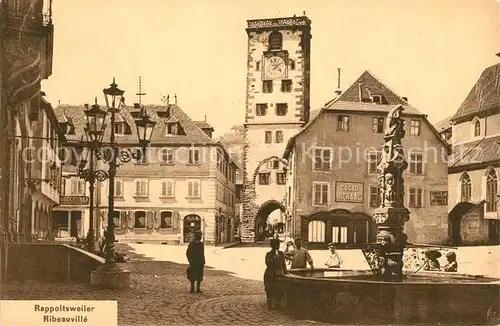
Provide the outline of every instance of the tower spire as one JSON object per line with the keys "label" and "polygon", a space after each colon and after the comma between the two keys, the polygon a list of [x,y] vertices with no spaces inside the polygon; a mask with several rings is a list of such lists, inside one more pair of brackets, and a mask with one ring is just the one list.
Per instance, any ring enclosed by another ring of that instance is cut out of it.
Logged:
{"label": "tower spire", "polygon": [[139,76],[139,80],[138,89],[139,89],[138,93],[135,94],[138,96],[139,101],[139,105],[143,104],[142,103],[142,96],[146,95],[146,93],[142,92],[142,78],[143,77]]}

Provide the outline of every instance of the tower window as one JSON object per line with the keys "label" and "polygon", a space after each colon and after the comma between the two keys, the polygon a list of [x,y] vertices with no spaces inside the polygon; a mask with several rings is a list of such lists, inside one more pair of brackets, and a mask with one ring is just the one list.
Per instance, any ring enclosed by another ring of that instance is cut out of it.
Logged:
{"label": "tower window", "polygon": [[270,131],[265,131],[265,143],[268,144],[272,143],[272,132]]}
{"label": "tower window", "polygon": [[277,131],[276,132],[276,143],[282,143],[283,141],[283,131],[279,131],[281,130]]}
{"label": "tower window", "polygon": [[287,113],[287,103],[277,103],[276,106],[276,115],[279,116],[285,116]]}
{"label": "tower window", "polygon": [[281,89],[282,92],[287,92],[287,93],[292,91],[292,81],[290,80],[282,80]]}
{"label": "tower window", "polygon": [[256,107],[256,115],[259,116],[265,116],[267,113],[267,104],[257,104]]}
{"label": "tower window", "polygon": [[264,185],[269,185],[270,181],[270,173],[259,173],[259,184]]}
{"label": "tower window", "polygon": [[260,71],[261,69],[261,63],[260,61],[256,61],[255,71],[256,69],[256,71]]}
{"label": "tower window", "polygon": [[282,48],[283,38],[282,34],[278,31],[274,31],[270,33],[269,38],[269,50],[281,50]]}
{"label": "tower window", "polygon": [[295,70],[295,60],[291,59],[288,59],[289,65],[290,70]]}
{"label": "tower window", "polygon": [[273,81],[271,80],[265,80],[267,81],[263,81],[263,93],[272,93],[273,91]]}

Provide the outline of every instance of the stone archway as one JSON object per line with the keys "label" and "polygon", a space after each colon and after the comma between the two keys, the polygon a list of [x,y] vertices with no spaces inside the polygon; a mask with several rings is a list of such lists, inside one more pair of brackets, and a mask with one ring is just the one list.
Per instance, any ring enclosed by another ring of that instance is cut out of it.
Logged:
{"label": "stone archway", "polygon": [[285,213],[286,209],[283,203],[276,200],[268,200],[261,205],[255,217],[255,242],[259,241],[263,241],[270,235],[266,233],[266,228],[269,216],[275,211],[279,209],[281,213]]}
{"label": "stone archway", "polygon": [[272,160],[276,160],[283,164],[286,167],[288,167],[288,162],[287,160],[277,156],[271,156],[267,158],[266,158],[259,162],[255,170],[254,171],[252,178],[252,184],[255,185],[256,179],[262,166]]}

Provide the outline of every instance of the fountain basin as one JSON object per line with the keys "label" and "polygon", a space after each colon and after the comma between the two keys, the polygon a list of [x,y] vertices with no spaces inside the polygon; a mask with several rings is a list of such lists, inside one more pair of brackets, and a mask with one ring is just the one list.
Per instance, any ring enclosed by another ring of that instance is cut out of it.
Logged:
{"label": "fountain basin", "polygon": [[335,324],[483,324],[499,324],[500,290],[500,280],[488,277],[444,272],[420,272],[416,275],[409,275],[404,282],[380,282],[371,271],[363,271],[336,269],[295,269],[278,280],[278,287],[282,293],[281,308],[285,313],[292,316]]}

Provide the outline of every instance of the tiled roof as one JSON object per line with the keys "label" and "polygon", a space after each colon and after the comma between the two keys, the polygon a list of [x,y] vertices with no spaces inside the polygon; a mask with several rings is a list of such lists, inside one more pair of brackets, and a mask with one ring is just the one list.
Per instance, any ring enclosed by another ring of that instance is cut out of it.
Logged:
{"label": "tiled roof", "polygon": [[452,153],[449,158],[449,167],[457,167],[471,164],[486,163],[500,160],[500,136],[496,136],[482,139],[464,144],[453,146]]}
{"label": "tiled roof", "polygon": [[205,121],[194,121],[197,126],[202,129],[212,129],[212,130],[214,129],[212,125],[209,123]]}
{"label": "tiled roof", "polygon": [[[324,111],[351,111],[355,113],[361,112],[388,113],[398,106],[404,107],[403,116],[421,116],[435,134],[449,150],[449,144],[440,136],[438,132],[427,119],[427,115],[410,105],[369,72],[365,71],[344,93],[326,103],[322,109],[311,112],[311,118],[303,127],[299,132],[289,139],[282,157],[287,158],[292,149],[296,138],[310,126]],[[384,99],[383,104],[363,101],[366,97],[370,98],[368,92],[372,95],[382,95]],[[359,83],[361,83],[362,89],[362,99],[359,98]]]}
{"label": "tiled roof", "polygon": [[484,70],[474,86],[471,90],[458,110],[452,118],[454,120],[468,116],[475,115],[480,112],[496,107],[500,105],[500,63],[489,67]]}
{"label": "tiled roof", "polygon": [[[349,102],[340,100],[331,104],[327,107],[325,107],[326,110],[339,111],[371,112],[378,112],[389,113],[393,109],[401,104],[393,105],[388,105],[372,103],[354,102]],[[407,105],[400,105],[404,107],[403,115],[425,115],[414,107]]]}
{"label": "tiled roof", "polygon": [[[151,140],[153,144],[192,145],[213,144],[217,144],[217,141],[211,138],[197,126],[179,106],[171,104],[163,106],[157,105],[149,105],[145,107],[152,120],[157,122],[154,128]],[[71,118],[75,127],[75,135],[66,135],[67,141],[77,141],[85,138],[83,131],[86,121],[84,110],[84,106],[64,105],[60,105],[54,109],[60,123]],[[134,119],[132,115],[138,113],[139,109],[128,106],[122,107],[120,113],[121,117],[129,124],[132,133],[128,135],[120,135],[118,140],[120,143],[133,145],[138,143]],[[165,118],[160,118],[157,114],[158,111],[168,111],[169,109],[171,117],[178,121],[186,135],[165,136],[165,131],[166,125]],[[109,126],[104,134],[104,140],[109,140]],[[107,122],[109,125],[109,117],[107,117]]]}
{"label": "tiled roof", "polygon": [[452,127],[452,122],[451,118],[453,117],[447,117],[447,118],[437,122],[437,123],[434,124],[434,126],[440,133]]}
{"label": "tiled roof", "polygon": [[[385,85],[370,72],[366,70],[346,91],[342,93],[338,99],[338,101],[355,102],[361,102],[369,100],[374,95],[382,95],[383,99],[383,104],[395,105],[399,104],[403,105],[407,105],[406,101],[404,100],[386,85]],[[361,89],[361,100],[360,98],[360,87]]]}

